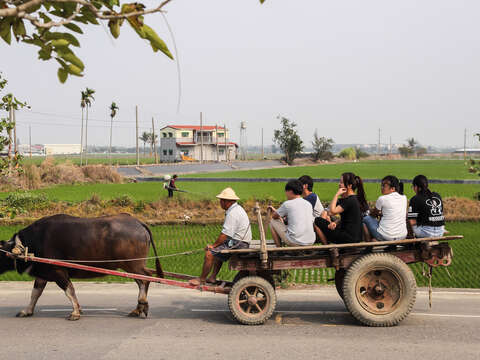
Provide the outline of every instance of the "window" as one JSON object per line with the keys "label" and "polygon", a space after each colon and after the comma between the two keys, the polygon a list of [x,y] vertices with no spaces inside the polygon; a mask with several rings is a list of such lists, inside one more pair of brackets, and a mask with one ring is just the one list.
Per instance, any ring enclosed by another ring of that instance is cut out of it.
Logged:
{"label": "window", "polygon": [[169,138],[173,137],[173,133],[169,132],[168,135],[168,137],[171,137]]}
{"label": "window", "polygon": [[173,155],[173,150],[171,149],[169,150],[168,151],[169,155]]}
{"label": "window", "polygon": [[223,138],[224,137],[224,133],[222,132],[221,134],[219,131],[218,136],[219,138]]}
{"label": "window", "polygon": [[167,133],[162,133],[163,137],[166,138],[167,137]]}
{"label": "window", "polygon": [[222,155],[224,154],[224,149],[219,149],[219,154]]}
{"label": "window", "polygon": [[167,156],[165,155],[167,155],[167,150],[163,150],[163,155]]}
{"label": "window", "polygon": [[186,156],[190,155],[189,154],[189,151],[187,150],[183,150],[183,154]]}
{"label": "window", "polygon": [[181,135],[183,137],[189,137],[189,132],[182,132]]}

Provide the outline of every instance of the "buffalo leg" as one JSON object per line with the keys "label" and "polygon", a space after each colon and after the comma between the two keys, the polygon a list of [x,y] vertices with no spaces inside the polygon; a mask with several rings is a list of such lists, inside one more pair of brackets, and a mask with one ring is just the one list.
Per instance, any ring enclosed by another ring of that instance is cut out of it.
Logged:
{"label": "buffalo leg", "polygon": [[64,290],[65,294],[70,301],[72,305],[73,310],[72,313],[65,319],[72,321],[78,320],[80,319],[81,311],[79,303],[77,298],[76,295],[74,287],[71,281],[68,278],[56,281],[57,285],[63,290]]}
{"label": "buffalo leg", "polygon": [[147,297],[150,283],[151,282],[139,280],[135,280],[139,288],[138,303],[136,309],[135,309],[128,315],[131,317],[140,317],[143,313],[147,318],[149,307]]}
{"label": "buffalo leg", "polygon": [[31,299],[29,304],[26,308],[19,312],[16,316],[19,317],[29,317],[33,315],[36,304],[38,300],[42,294],[45,287],[46,287],[47,281],[39,278],[36,278],[34,284],[31,295]]}

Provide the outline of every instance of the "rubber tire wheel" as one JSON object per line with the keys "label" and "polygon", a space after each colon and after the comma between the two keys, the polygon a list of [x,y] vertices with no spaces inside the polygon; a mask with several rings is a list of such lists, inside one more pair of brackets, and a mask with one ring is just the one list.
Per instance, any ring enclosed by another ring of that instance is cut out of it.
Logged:
{"label": "rubber tire wheel", "polygon": [[[270,273],[260,271],[254,276],[258,276],[263,278],[269,282],[275,290],[275,281],[273,277]],[[242,270],[237,273],[232,281],[234,283],[235,283],[241,279],[250,275],[249,271]]]}
{"label": "rubber tire wheel", "polygon": [[[235,282],[228,296],[228,306],[233,316],[239,323],[247,325],[260,325],[265,323],[272,315],[276,306],[276,293],[270,282],[263,278],[258,276],[246,276]],[[267,309],[259,316],[249,316],[242,311],[237,304],[236,300],[240,295],[241,291],[250,284],[253,286],[257,286],[262,288],[267,298]]]}
{"label": "rubber tire wheel", "polygon": [[[397,257],[393,255],[381,253],[371,254],[363,256],[355,261],[348,269],[345,276],[343,287],[344,301],[347,308],[352,315],[360,322],[365,325],[375,327],[387,327],[396,325],[406,318],[413,308],[416,298],[416,281],[413,273],[406,263]],[[373,314],[364,309],[357,299],[356,292],[356,284],[360,276],[370,269],[379,267],[392,270],[398,275],[403,282],[402,290],[403,296],[399,299],[399,303],[396,309],[389,313],[385,314]]]}
{"label": "rubber tire wheel", "polygon": [[344,268],[340,268],[342,269],[336,270],[335,275],[335,283],[336,289],[339,295],[342,299],[342,301],[344,297],[343,292],[343,285],[346,271]]}

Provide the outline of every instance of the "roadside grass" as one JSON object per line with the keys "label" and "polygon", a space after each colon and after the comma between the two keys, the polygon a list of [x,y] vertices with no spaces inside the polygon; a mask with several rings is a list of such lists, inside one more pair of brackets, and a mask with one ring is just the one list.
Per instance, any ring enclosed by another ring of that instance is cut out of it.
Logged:
{"label": "roadside grass", "polygon": [[[141,182],[139,183],[111,184],[98,183],[94,184],[60,185],[31,191],[32,193],[45,195],[48,199],[54,201],[77,202],[84,201],[91,198],[94,193],[104,200],[116,198],[125,194],[137,201],[152,201],[167,197],[167,192],[163,187],[163,182]],[[193,182],[179,181],[177,184],[179,188],[191,193],[178,193],[174,195],[194,200],[213,199],[223,189],[228,186],[232,187],[242,200],[253,199],[270,199],[280,201],[285,200],[284,183],[264,183],[250,182],[246,183],[236,182]],[[463,197],[472,199],[480,190],[480,185],[460,184],[432,184],[431,189],[438,192],[444,197]],[[339,186],[334,183],[315,183],[314,190],[324,202],[330,201]],[[373,201],[380,196],[380,188],[379,184],[366,183],[365,187],[368,200]],[[409,198],[414,195],[410,185],[405,184],[405,193]],[[4,192],[0,194],[0,199],[4,199],[10,193]]]}
{"label": "roadside grass", "polygon": [[[466,288],[480,288],[480,244],[477,237],[480,232],[480,222],[451,222],[446,225],[452,235],[457,234],[464,235],[465,239],[450,242],[454,255],[452,265],[448,268],[451,275],[450,278],[445,268],[434,269],[432,284],[435,287]],[[155,226],[151,227],[154,238],[160,255],[165,255],[197,249],[202,249],[206,244],[214,242],[221,229],[221,225],[173,225],[169,226]],[[161,262],[163,267],[166,271],[196,275],[200,272],[203,260],[203,252],[195,254],[163,258]],[[334,269],[312,269],[295,271],[294,276],[294,282],[312,284],[326,284],[328,279],[334,278]],[[411,267],[416,277],[418,286],[427,286],[427,279],[422,276],[422,264],[413,264]],[[0,226],[0,239],[8,239],[23,226]],[[0,280],[6,281],[31,280],[27,275],[20,275],[14,272],[9,272],[0,275]],[[229,280],[233,279],[234,274],[226,265],[222,268],[219,278]],[[114,282],[124,282],[129,280],[110,276],[95,280]],[[253,224],[252,229],[254,238],[259,238],[258,227]],[[148,266],[154,268],[154,261],[150,260]],[[266,238],[271,238],[269,233]]]}
{"label": "roadside grass", "polygon": [[336,164],[322,164],[311,166],[284,167],[280,168],[256,170],[244,170],[186,175],[185,176],[191,177],[242,178],[265,178],[284,177],[297,178],[306,174],[314,178],[339,178],[342,173],[347,172],[352,172],[363,178],[382,178],[387,175],[394,175],[403,179],[413,179],[416,175],[421,174],[433,179],[480,179],[478,175],[469,173],[468,168],[462,160],[365,160],[357,162],[352,162]]}

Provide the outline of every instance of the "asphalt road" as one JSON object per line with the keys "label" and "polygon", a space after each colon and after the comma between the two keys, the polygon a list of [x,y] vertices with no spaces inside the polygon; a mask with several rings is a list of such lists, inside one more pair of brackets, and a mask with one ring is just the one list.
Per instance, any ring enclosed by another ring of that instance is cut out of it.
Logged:
{"label": "asphalt road", "polygon": [[[159,176],[167,174],[190,174],[202,172],[203,173],[238,170],[248,170],[270,168],[283,166],[281,162],[276,160],[265,160],[263,161],[233,161],[230,167],[227,163],[223,163],[209,162],[204,164],[194,163],[179,163],[171,164],[151,165],[141,166],[147,173],[155,176]],[[116,168],[119,173],[124,176],[142,176],[143,174],[133,166],[120,166]]]}
{"label": "asphalt road", "polygon": [[132,284],[106,284],[76,283],[77,294],[85,312],[83,318],[75,322],[64,321],[64,317],[71,311],[64,294],[52,284],[48,285],[32,318],[18,319],[13,316],[29,301],[31,283],[0,283],[0,359],[196,359],[371,359],[463,359],[480,359],[480,291],[463,290],[435,291],[433,309],[428,309],[427,291],[419,290],[414,312],[396,328],[370,328],[359,325],[349,314],[333,288],[279,291],[277,312],[266,325],[254,327],[238,325],[232,319],[227,309],[226,296],[156,285],[152,285],[150,293],[150,315],[148,319],[133,319],[125,316],[136,304],[136,286]]}

